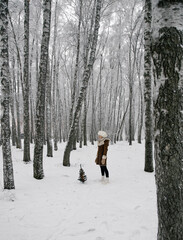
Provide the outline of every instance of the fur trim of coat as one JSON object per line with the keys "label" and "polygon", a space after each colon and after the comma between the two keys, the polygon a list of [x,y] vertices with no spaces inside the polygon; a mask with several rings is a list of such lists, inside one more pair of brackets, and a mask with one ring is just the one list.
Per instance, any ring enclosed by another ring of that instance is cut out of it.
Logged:
{"label": "fur trim of coat", "polygon": [[110,139],[109,141],[109,138],[104,138],[99,141],[98,142],[98,147],[97,156],[95,162],[98,165],[102,166],[106,166],[107,164],[107,153]]}

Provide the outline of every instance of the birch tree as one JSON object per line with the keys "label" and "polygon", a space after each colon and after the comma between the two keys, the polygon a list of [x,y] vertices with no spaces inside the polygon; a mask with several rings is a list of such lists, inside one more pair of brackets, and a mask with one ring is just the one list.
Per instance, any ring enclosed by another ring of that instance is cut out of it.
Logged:
{"label": "birch tree", "polygon": [[24,99],[23,98],[24,101],[24,154],[23,161],[25,162],[29,162],[30,160],[30,135],[29,116],[29,0],[24,0],[25,17],[24,18],[24,82],[23,87],[24,95],[23,93]]}
{"label": "birch tree", "polygon": [[77,45],[76,54],[75,67],[73,83],[72,93],[71,100],[71,106],[69,118],[69,124],[71,127],[73,116],[73,111],[75,102],[76,88],[77,82],[77,78],[79,66],[79,62],[80,48],[80,32],[82,16],[82,7],[83,3],[82,1],[84,0],[80,0],[79,3],[79,17],[77,33]]}
{"label": "birch tree", "polygon": [[151,48],[150,50],[151,44],[151,21],[152,17],[151,8],[151,0],[146,0],[145,3],[144,25],[144,82],[145,82],[144,86],[144,90],[145,110],[145,166],[144,170],[147,172],[153,172],[153,138],[152,140],[153,134],[153,126],[152,105],[152,76],[151,65],[152,67],[151,60]]}
{"label": "birch tree", "polygon": [[97,0],[96,6],[95,23],[94,28],[91,48],[89,60],[86,68],[84,71],[83,75],[82,86],[81,85],[79,96],[77,101],[73,119],[69,134],[68,141],[64,152],[63,165],[66,166],[70,166],[70,155],[73,139],[73,134],[75,130],[75,126],[77,126],[79,120],[79,116],[82,105],[84,95],[85,95],[88,84],[88,82],[90,78],[91,72],[95,59],[95,55],[97,44],[99,27],[100,25],[100,18],[101,10],[102,0]]}
{"label": "birch tree", "polygon": [[[138,14],[135,20],[133,20],[134,16],[135,6],[136,6],[136,2],[135,0],[132,10],[131,15],[131,19],[129,39],[129,71],[128,75],[129,81],[129,145],[132,145],[132,141],[134,140],[135,130],[134,122],[135,118],[134,113],[135,115],[135,111],[134,100],[135,102],[134,93],[134,86],[135,78],[134,80],[135,72],[135,66],[137,55],[137,45],[139,37],[139,33],[138,32],[136,33],[138,25],[140,21],[141,17],[141,13]],[[140,24],[140,27],[138,31],[140,31],[141,25],[143,24]]]}
{"label": "birch tree", "polygon": [[10,121],[9,116],[10,108],[9,110],[10,100],[10,84],[9,63],[8,40],[8,0],[1,0],[0,3],[0,58],[0,63],[1,71],[0,75],[1,89],[1,129],[3,160],[3,165],[4,185],[4,189],[13,189],[15,188],[14,181],[13,168],[11,152],[10,139]]}
{"label": "birch tree", "polygon": [[42,35],[41,52],[40,59],[39,76],[37,93],[36,110],[36,120],[35,127],[36,135],[35,139],[34,156],[33,166],[34,170],[34,178],[38,179],[42,179],[44,177],[43,164],[43,149],[44,137],[43,132],[45,131],[44,127],[45,109],[45,101],[46,79],[47,72],[48,56],[48,51],[50,35],[51,10],[51,0],[44,0],[43,24],[43,31]]}
{"label": "birch tree", "polygon": [[51,85],[50,68],[49,70],[50,66],[49,62],[48,60],[47,69],[47,73],[46,77],[47,75],[46,90],[46,121],[47,137],[47,156],[49,157],[53,157],[53,150],[51,138]]}
{"label": "birch tree", "polygon": [[20,122],[20,79],[19,68],[17,71],[17,84],[15,84],[16,86],[16,97],[15,95],[16,101],[16,111],[17,115],[16,113],[17,117],[17,148],[21,149],[22,147],[21,137]]}
{"label": "birch tree", "polygon": [[158,222],[158,240],[179,240],[183,239],[183,113],[183,31],[183,4],[182,0],[177,1],[171,0],[154,0],[152,5],[153,13],[153,31],[152,48],[153,60],[155,67],[155,94],[154,98],[155,118],[155,160],[156,166],[155,168],[156,174],[155,174],[157,190]]}
{"label": "birch tree", "polygon": [[[20,116],[20,80],[21,78],[21,83],[23,82],[22,71],[22,67],[20,55],[20,51],[18,46],[17,39],[15,32],[15,31],[11,17],[10,13],[8,12],[9,21],[10,23],[13,34],[15,47],[17,52],[17,62],[16,66],[17,70],[16,74],[17,76],[17,81],[14,81],[13,87],[15,92],[16,107],[17,125],[17,148],[21,149],[22,147],[21,137]],[[15,73],[14,73],[13,74],[13,80],[15,80],[14,77]],[[13,67],[14,67],[14,62],[13,65],[12,63]],[[19,22],[20,24],[20,20],[19,18]],[[13,68],[13,73],[14,71],[14,69]]]}
{"label": "birch tree", "polygon": [[57,93],[56,87],[56,83],[57,67],[58,59],[56,57],[57,33],[57,9],[58,7],[57,2],[56,0],[55,7],[54,25],[53,48],[52,55],[52,65],[53,71],[51,72],[53,77],[52,84],[53,91],[52,94],[52,104],[53,120],[52,118],[53,123],[53,127],[54,145],[54,150],[56,151],[58,150],[57,141],[58,143],[57,130],[57,121],[56,104],[56,91]]}
{"label": "birch tree", "polygon": [[[14,105],[15,107],[14,101],[15,103],[14,98],[14,88],[13,84],[15,81],[15,75],[13,72],[13,77],[12,75],[13,80],[12,82],[10,77],[10,81],[10,106],[11,110],[12,124],[12,132],[11,130],[12,134],[11,133],[12,137],[12,146],[15,146],[16,144],[16,138],[17,140],[16,131],[16,127],[15,114]],[[13,58],[12,64],[13,70],[14,68],[14,60]]]}

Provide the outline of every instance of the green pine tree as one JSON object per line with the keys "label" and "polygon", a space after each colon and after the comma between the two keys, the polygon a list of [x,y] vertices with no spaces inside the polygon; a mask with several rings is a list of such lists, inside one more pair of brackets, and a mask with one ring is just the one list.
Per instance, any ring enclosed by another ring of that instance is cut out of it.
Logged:
{"label": "green pine tree", "polygon": [[82,182],[83,183],[87,180],[87,176],[86,176],[84,171],[81,166],[80,164],[79,176],[78,180]]}

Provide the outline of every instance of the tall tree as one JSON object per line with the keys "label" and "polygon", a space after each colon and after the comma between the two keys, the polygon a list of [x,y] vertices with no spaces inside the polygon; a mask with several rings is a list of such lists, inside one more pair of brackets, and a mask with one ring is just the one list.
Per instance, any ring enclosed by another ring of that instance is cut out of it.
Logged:
{"label": "tall tree", "polygon": [[71,100],[71,106],[69,118],[69,124],[71,127],[73,116],[73,111],[75,102],[76,90],[77,82],[77,78],[79,66],[79,62],[80,48],[80,32],[82,16],[82,10],[83,0],[79,0],[79,17],[77,33],[77,44],[76,55],[75,66],[74,75],[73,84]]}
{"label": "tall tree", "polygon": [[[130,19],[131,18],[129,38],[129,58],[128,56],[129,66],[128,76],[129,80],[129,140],[129,145],[132,145],[132,141],[134,141],[135,133],[135,98],[134,93],[135,93],[134,89],[135,77],[135,66],[137,55],[137,49],[139,36],[139,32],[142,24],[140,24],[139,30],[137,30],[138,26],[138,25],[141,21],[141,13],[138,13],[137,17],[135,14],[135,9],[137,2],[138,1],[135,1],[132,8],[131,15]],[[134,17],[135,15],[135,19]]]}
{"label": "tall tree", "polygon": [[25,162],[29,162],[30,160],[30,135],[29,116],[29,73],[29,0],[24,0],[24,7],[25,11],[24,22],[24,82],[23,87],[24,95],[23,93],[24,99],[23,98],[24,101],[24,154],[23,161]]}
{"label": "tall tree", "polygon": [[47,142],[47,156],[49,157],[53,157],[53,150],[51,138],[51,85],[50,68],[50,64],[48,60],[47,70],[47,74],[46,77],[47,75],[46,90],[46,122],[47,138],[46,136]]}
{"label": "tall tree", "polygon": [[151,34],[151,30],[152,12],[151,0],[145,0],[145,4],[144,23],[144,83],[145,81],[144,88],[145,112],[145,166],[144,170],[147,172],[153,172],[153,126],[152,103],[152,73],[151,66],[152,68],[151,51],[151,38],[152,38]]}
{"label": "tall tree", "polygon": [[14,65],[14,59],[13,57],[12,64],[13,72],[12,76],[13,80],[12,82],[10,78],[10,106],[11,110],[12,126],[12,146],[16,146],[17,135],[16,132],[16,125],[15,116],[15,112],[14,105],[15,107],[14,94],[14,88],[13,84],[15,81]]}
{"label": "tall tree", "polygon": [[67,144],[64,152],[63,165],[66,166],[70,166],[70,154],[73,141],[73,134],[75,130],[75,126],[77,126],[79,120],[79,116],[82,105],[83,99],[86,92],[92,69],[95,60],[96,46],[97,48],[98,33],[100,25],[100,20],[101,10],[102,0],[97,0],[96,6],[95,25],[94,24],[93,38],[91,44],[91,48],[89,60],[86,69],[84,70],[82,84],[77,102],[71,127],[70,126],[70,130]]}
{"label": "tall tree", "polygon": [[10,108],[9,110],[10,100],[10,86],[9,63],[8,40],[8,0],[1,0],[0,3],[0,58],[0,63],[1,71],[0,75],[1,89],[1,122],[2,130],[1,128],[2,136],[2,143],[3,161],[3,165],[4,185],[4,189],[13,189],[15,188],[14,181],[13,168],[11,152],[10,141],[10,123],[9,114]]}
{"label": "tall tree", "polygon": [[57,65],[59,62],[56,56],[57,32],[57,17],[58,5],[56,0],[55,7],[54,25],[53,48],[52,55],[52,59],[53,71],[51,71],[52,77],[53,75],[52,86],[53,90],[52,95],[52,104],[53,120],[52,118],[53,124],[53,128],[54,146],[54,150],[57,151],[58,149],[58,145],[57,147],[58,139],[57,118],[57,114],[56,105],[57,101],[56,94],[57,96],[56,81],[57,81],[56,77],[58,73],[57,74],[58,68],[57,70]]}
{"label": "tall tree", "polygon": [[45,101],[46,79],[47,71],[48,57],[48,51],[50,35],[51,10],[51,0],[44,0],[43,24],[43,31],[42,35],[41,52],[40,59],[39,76],[37,93],[36,110],[36,120],[35,129],[36,135],[35,139],[34,158],[33,164],[34,170],[34,178],[38,179],[42,179],[44,177],[43,164],[43,154],[44,134],[45,128],[44,130],[45,112]]}
{"label": "tall tree", "polygon": [[[19,69],[17,69],[17,83],[15,83],[16,87],[16,111],[17,115],[16,113],[17,117],[17,148],[21,149],[22,147],[21,136],[20,115],[20,78]],[[18,66],[18,62],[17,60],[17,64]]]}
{"label": "tall tree", "polygon": [[[80,34],[81,28],[82,16],[83,0],[79,0],[78,4],[79,8],[79,15],[77,31],[77,37],[76,54],[75,64],[74,75],[72,87],[71,94],[71,106],[69,116],[69,127],[71,126],[73,118],[73,113],[76,100],[77,88],[77,83],[79,68],[80,50],[80,44],[81,32]],[[78,126],[77,126],[74,133],[73,142],[73,147],[72,145],[73,150],[76,150],[76,146],[77,130]]]}
{"label": "tall tree", "polygon": [[[22,148],[21,136],[20,117],[20,79],[22,84],[23,80],[22,73],[22,67],[20,55],[20,51],[18,45],[17,38],[15,32],[15,31],[11,17],[10,12],[8,12],[9,21],[10,23],[13,34],[15,47],[16,47],[17,55],[17,67],[16,65],[17,71],[16,73],[17,77],[17,83],[15,80],[14,75],[13,78],[13,82],[14,80],[13,87],[15,91],[16,106],[17,124],[17,148]],[[19,28],[20,26],[20,17],[19,19]],[[12,65],[13,69],[14,67],[14,62]],[[19,33],[18,36],[19,38]],[[14,73],[12,74],[15,75]],[[14,71],[14,69],[12,70]]]}
{"label": "tall tree", "polygon": [[158,240],[163,240],[167,239],[179,240],[183,239],[183,113],[183,30],[183,0],[154,0],[152,5],[153,13],[153,23],[152,48],[153,60],[155,67],[154,73],[155,77],[155,94],[154,98],[155,118],[155,163],[157,194],[158,218]]}

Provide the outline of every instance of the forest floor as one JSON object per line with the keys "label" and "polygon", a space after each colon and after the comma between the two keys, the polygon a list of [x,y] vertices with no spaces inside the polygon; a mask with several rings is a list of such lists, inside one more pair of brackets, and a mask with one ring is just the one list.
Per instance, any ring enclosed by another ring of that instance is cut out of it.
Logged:
{"label": "forest floor", "polygon": [[[12,150],[15,182],[16,190],[8,191],[2,189],[2,148],[0,148],[0,220],[0,239],[3,240],[103,240],[155,240],[157,233],[157,220],[156,193],[154,173],[146,173],[143,171],[144,165],[144,144],[139,144],[135,143],[130,147],[127,142],[121,142],[109,146],[108,157],[108,167],[110,174],[110,182],[106,184],[100,182],[100,168],[94,163],[97,150],[97,143],[93,147],[89,142],[87,147],[79,148],[71,153],[71,167],[62,167],[62,161],[65,144],[59,144],[59,150],[55,152],[53,158],[46,157],[46,147],[44,147],[44,169],[45,179],[36,181],[33,177],[33,166],[32,162],[28,164],[22,163],[23,155],[23,150],[19,150],[13,147]],[[80,163],[86,174],[88,179],[84,184],[78,181]],[[33,160],[33,145],[31,145],[31,154]]]}

